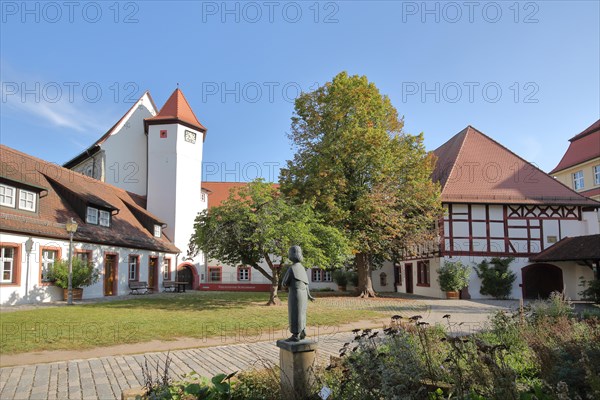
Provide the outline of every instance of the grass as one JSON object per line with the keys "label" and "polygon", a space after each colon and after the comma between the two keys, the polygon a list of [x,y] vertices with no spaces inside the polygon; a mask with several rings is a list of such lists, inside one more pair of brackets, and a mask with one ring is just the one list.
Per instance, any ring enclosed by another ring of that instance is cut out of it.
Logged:
{"label": "grass", "polygon": [[[173,340],[179,338],[194,338],[201,339],[218,338],[225,344],[255,340],[274,340],[287,335],[287,293],[281,293],[280,297],[284,304],[279,307],[265,307],[266,293],[214,292],[194,292],[183,294],[164,294],[153,296],[141,296],[131,299],[72,306],[51,307],[0,313],[0,354],[10,354],[48,350],[77,350],[123,344],[145,342],[153,340]],[[384,317],[414,307],[411,302],[387,299],[365,300],[335,297],[331,298],[321,298],[308,305],[308,327],[318,326],[320,335],[334,333],[337,325],[350,322]],[[307,335],[314,336],[318,333],[310,330]]]}

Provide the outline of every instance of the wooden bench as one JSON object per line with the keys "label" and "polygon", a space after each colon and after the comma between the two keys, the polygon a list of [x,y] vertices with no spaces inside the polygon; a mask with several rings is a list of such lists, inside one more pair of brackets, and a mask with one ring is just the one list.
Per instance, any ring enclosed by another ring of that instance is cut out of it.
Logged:
{"label": "wooden bench", "polygon": [[147,282],[143,281],[131,281],[129,282],[130,294],[147,294],[149,291],[148,287]]}
{"label": "wooden bench", "polygon": [[164,290],[162,291],[167,292],[165,291],[175,292],[177,288],[177,286],[175,282],[170,280],[164,280],[163,283]]}

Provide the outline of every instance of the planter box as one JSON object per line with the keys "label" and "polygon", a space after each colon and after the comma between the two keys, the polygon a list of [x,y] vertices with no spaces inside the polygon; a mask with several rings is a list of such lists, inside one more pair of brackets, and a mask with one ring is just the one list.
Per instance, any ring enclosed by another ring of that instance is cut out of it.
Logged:
{"label": "planter box", "polygon": [[[82,300],[83,288],[73,288],[72,290],[72,294],[73,300]],[[63,289],[63,294],[65,302],[66,301],[68,300],[68,289]]]}
{"label": "planter box", "polygon": [[446,292],[446,298],[449,299],[456,299],[456,300],[460,298],[459,293],[458,291],[448,291],[450,292]]}

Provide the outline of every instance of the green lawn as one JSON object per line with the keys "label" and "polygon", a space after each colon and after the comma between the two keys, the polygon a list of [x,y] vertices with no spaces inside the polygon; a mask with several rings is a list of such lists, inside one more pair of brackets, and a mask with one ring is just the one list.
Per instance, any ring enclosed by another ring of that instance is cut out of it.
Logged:
{"label": "green lawn", "polygon": [[[280,297],[284,303],[281,307],[264,307],[268,295],[264,293],[194,292],[183,294],[163,294],[156,296],[140,296],[132,299],[83,305],[52,307],[0,313],[0,324],[2,335],[0,343],[0,354],[11,354],[34,351],[67,349],[72,350],[157,340],[171,340],[177,338],[220,338],[223,344],[253,340],[274,340],[287,334],[287,293],[281,293]],[[321,298],[308,306],[308,326],[318,326],[320,335],[334,332],[337,325],[349,322],[388,316],[413,308],[410,302],[388,299],[365,300],[345,297]],[[315,331],[308,333],[310,337],[315,335]]]}

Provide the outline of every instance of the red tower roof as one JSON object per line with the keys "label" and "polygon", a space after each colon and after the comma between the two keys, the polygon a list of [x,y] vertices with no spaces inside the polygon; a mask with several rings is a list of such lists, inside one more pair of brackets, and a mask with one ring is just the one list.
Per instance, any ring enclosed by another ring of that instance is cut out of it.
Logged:
{"label": "red tower roof", "polygon": [[197,130],[205,134],[207,130],[200,122],[195,115],[181,90],[178,87],[171,95],[157,115],[145,120],[146,125],[178,122]]}
{"label": "red tower roof", "polygon": [[549,174],[553,174],[600,156],[600,119],[585,130],[569,140],[571,142],[568,149],[559,163]]}

